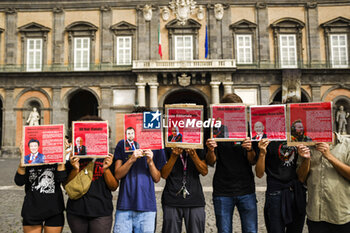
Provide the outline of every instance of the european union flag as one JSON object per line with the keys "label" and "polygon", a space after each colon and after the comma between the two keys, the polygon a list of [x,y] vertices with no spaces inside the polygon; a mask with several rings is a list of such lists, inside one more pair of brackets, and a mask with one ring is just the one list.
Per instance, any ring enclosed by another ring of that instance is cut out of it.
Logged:
{"label": "european union flag", "polygon": [[206,28],[205,43],[205,58],[208,58],[209,51],[208,38],[208,33],[207,26],[206,24]]}

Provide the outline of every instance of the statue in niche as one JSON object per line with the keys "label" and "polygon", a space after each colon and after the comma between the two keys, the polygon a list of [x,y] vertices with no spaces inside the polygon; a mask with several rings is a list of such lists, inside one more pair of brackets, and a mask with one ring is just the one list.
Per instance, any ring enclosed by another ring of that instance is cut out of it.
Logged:
{"label": "statue in niche", "polygon": [[31,111],[29,115],[29,116],[26,122],[27,123],[29,123],[29,126],[35,126],[39,125],[40,116],[38,112],[36,107],[33,107],[32,113]]}
{"label": "statue in niche", "polygon": [[349,112],[347,112],[344,110],[344,106],[340,106],[336,116],[336,121],[338,125],[338,133],[343,134],[347,134],[347,128],[346,130],[347,123],[347,119],[349,116]]}

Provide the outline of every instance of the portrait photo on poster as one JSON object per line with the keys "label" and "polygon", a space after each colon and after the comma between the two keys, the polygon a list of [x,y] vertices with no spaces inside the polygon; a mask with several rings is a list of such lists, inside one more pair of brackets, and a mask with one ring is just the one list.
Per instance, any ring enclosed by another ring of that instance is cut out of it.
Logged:
{"label": "portrait photo on poster", "polygon": [[107,156],[109,152],[109,132],[108,121],[74,121],[72,124],[73,129],[72,132],[72,139],[74,156],[82,158],[103,158]]}
{"label": "portrait photo on poster", "polygon": [[34,166],[48,164],[60,163],[64,163],[65,160],[64,155],[64,125],[42,125],[38,126],[23,126],[23,143],[21,163],[24,166]]}
{"label": "portrait photo on poster", "polygon": [[246,105],[242,104],[214,104],[216,105],[211,105],[210,109],[211,113],[211,120],[215,123],[210,127],[211,133],[211,138],[217,141],[243,141],[247,136],[247,109]]}
{"label": "portrait photo on poster", "polygon": [[[141,149],[146,150],[146,149],[155,150],[163,149],[162,131],[162,127],[153,127],[155,128],[149,127],[151,128],[143,127],[149,122],[146,118],[148,114],[142,113],[134,113],[130,114],[124,114],[124,139],[125,141],[124,146],[125,152],[131,152],[137,149]],[[158,113],[158,118],[161,119],[159,115],[159,110]],[[148,113],[152,116],[152,113],[153,112]],[[155,115],[157,113],[153,113]]]}
{"label": "portrait photo on poster", "polygon": [[268,138],[271,141],[287,141],[286,116],[286,105],[254,105],[250,107],[250,136],[253,141],[259,141],[264,138]]}
{"label": "portrait photo on poster", "polygon": [[288,128],[288,145],[292,146],[297,145],[301,142],[306,145],[314,145],[318,142],[325,142],[331,144],[333,143],[333,111],[332,102],[322,102],[318,103],[300,103],[288,104],[288,113],[289,117]]}
{"label": "portrait photo on poster", "polygon": [[164,129],[165,139],[164,137],[166,147],[171,147],[188,148],[199,149],[203,148],[202,141],[203,143],[203,127],[205,127],[206,122],[203,122],[203,105],[185,104],[173,104],[171,105],[165,105],[165,118]]}

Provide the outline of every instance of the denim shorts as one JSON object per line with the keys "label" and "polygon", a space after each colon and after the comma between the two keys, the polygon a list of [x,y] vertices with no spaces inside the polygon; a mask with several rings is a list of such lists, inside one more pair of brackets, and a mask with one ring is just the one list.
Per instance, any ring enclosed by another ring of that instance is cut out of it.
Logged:
{"label": "denim shorts", "polygon": [[153,233],[155,229],[155,224],[156,212],[146,212],[125,210],[116,210],[115,221],[113,232],[114,233]]}

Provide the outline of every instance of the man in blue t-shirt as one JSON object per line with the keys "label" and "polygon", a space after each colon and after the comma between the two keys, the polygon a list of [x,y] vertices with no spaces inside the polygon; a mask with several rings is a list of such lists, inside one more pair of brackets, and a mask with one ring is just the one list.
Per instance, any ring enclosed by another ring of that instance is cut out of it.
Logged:
{"label": "man in blue t-shirt", "polygon": [[132,152],[125,152],[124,148],[125,140],[120,140],[115,149],[114,156],[116,161],[115,170],[115,176],[120,182],[116,214],[115,218],[114,233],[153,233],[155,229],[156,207],[156,202],[154,184],[160,181],[160,171],[166,162],[165,154],[163,150],[148,150],[137,149]]}

